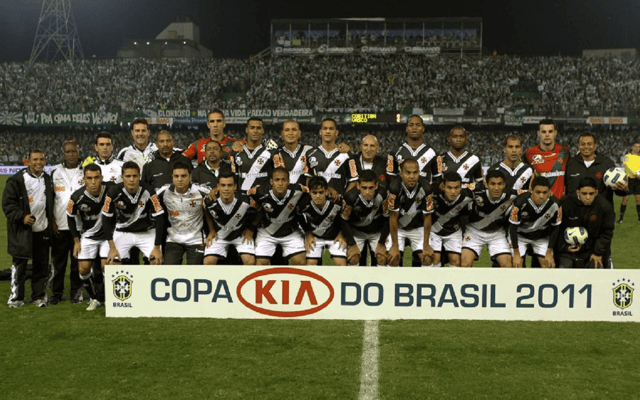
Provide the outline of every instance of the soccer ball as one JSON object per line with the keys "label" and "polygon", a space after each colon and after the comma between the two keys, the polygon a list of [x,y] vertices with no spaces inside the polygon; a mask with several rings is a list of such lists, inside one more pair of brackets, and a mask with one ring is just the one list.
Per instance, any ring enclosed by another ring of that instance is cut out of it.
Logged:
{"label": "soccer ball", "polygon": [[625,172],[623,168],[617,167],[612,167],[606,171],[603,177],[603,181],[605,185],[612,188],[615,187],[616,183],[620,181],[626,183],[628,179]]}
{"label": "soccer ball", "polygon": [[583,245],[587,241],[588,237],[588,233],[586,229],[582,227],[570,227],[565,230],[564,235],[565,241],[570,245]]}

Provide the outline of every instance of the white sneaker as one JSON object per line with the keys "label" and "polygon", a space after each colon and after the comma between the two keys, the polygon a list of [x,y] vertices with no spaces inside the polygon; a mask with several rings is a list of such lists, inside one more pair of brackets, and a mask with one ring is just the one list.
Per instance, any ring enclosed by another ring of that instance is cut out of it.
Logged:
{"label": "white sneaker", "polygon": [[22,301],[15,301],[11,302],[8,302],[8,306],[11,308],[18,308],[24,306],[24,302]]}
{"label": "white sneaker", "polygon": [[93,311],[102,306],[102,304],[96,299],[91,299],[89,303],[89,305],[86,310],[89,311]]}

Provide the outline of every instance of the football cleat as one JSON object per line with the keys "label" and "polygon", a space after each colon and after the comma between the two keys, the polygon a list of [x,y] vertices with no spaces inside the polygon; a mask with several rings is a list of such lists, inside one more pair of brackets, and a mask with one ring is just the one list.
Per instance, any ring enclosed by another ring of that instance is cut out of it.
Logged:
{"label": "football cleat", "polygon": [[24,302],[22,301],[15,301],[11,302],[8,302],[8,306],[11,308],[18,308],[24,306]]}
{"label": "football cleat", "polygon": [[102,305],[99,301],[95,299],[91,299],[89,303],[89,305],[86,310],[89,311],[93,311],[102,306]]}
{"label": "football cleat", "polygon": [[41,308],[47,307],[48,304],[46,300],[44,299],[37,299],[39,300],[35,300],[33,303],[36,307]]}

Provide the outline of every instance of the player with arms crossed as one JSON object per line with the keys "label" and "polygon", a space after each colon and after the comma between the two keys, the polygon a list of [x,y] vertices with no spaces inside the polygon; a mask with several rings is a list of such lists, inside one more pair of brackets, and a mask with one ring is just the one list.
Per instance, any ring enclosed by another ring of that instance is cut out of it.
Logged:
{"label": "player with arms crossed", "polygon": [[301,185],[290,185],[288,171],[281,166],[273,170],[269,184],[250,189],[249,194],[253,204],[258,210],[254,223],[257,227],[256,248],[256,265],[268,265],[277,245],[281,244],[283,251],[283,256],[289,259],[293,265],[306,265],[306,253],[304,239],[298,221],[295,217],[295,210],[299,202],[308,189]]}
{"label": "player with arms crossed", "polygon": [[[209,215],[203,210],[203,199],[209,194],[209,190],[191,182],[190,164],[178,161],[173,165],[171,185],[164,186],[158,190],[158,198],[168,220],[167,229],[167,236],[165,248],[164,261],[166,265],[182,265],[184,254],[188,265],[202,265],[204,256],[204,246],[210,244],[213,239],[213,224]],[[203,230],[205,219],[209,228],[209,233],[205,239]]]}
{"label": "player with arms crossed", "polygon": [[92,311],[101,306],[104,301],[104,285],[102,280],[95,282],[92,276],[92,266],[95,259],[99,255],[102,273],[106,264],[109,253],[109,245],[103,223],[102,209],[109,189],[115,185],[111,182],[103,182],[102,170],[99,165],[92,163],[85,166],[84,171],[84,180],[85,186],[77,190],[72,194],[67,207],[67,220],[69,228],[74,240],[73,256],[78,259],[78,264],[80,279],[90,297],[90,301],[87,310]]}
{"label": "player with arms crossed", "polygon": [[330,254],[336,266],[347,266],[347,243],[342,232],[344,221],[339,217],[342,210],[342,198],[332,201],[327,198],[328,190],[328,184],[322,176],[314,176],[309,181],[309,195],[303,196],[299,203],[297,212],[300,217],[299,223],[305,233],[305,244],[307,265],[322,265],[322,256],[325,248],[329,249]]}
{"label": "player with arms crossed", "polygon": [[389,224],[389,234],[385,242],[387,248],[390,266],[395,267],[399,266],[402,260],[400,244],[404,244],[406,237],[410,242],[410,246],[414,253],[418,253],[423,266],[431,265],[434,251],[429,244],[429,238],[431,230],[431,215],[433,211],[433,199],[431,187],[425,178],[421,178],[418,161],[410,159],[404,161],[401,165],[400,179],[396,179],[390,184],[388,192]]}
{"label": "player with arms crossed", "polygon": [[366,265],[366,260],[363,261],[360,255],[364,249],[367,242],[375,252],[377,265],[383,266],[387,264],[387,254],[384,242],[386,237],[380,237],[387,220],[386,209],[386,191],[380,186],[375,172],[369,168],[360,173],[358,180],[357,187],[346,193],[344,197],[344,207],[340,216],[348,223],[344,226],[348,247],[348,261],[350,265],[358,264],[358,258],[361,266]]}
{"label": "player with arms crossed", "polygon": [[122,168],[122,183],[117,184],[109,189],[102,211],[106,235],[109,242],[110,250],[107,260],[108,265],[120,265],[123,259],[129,259],[131,248],[136,247],[147,257],[152,265],[162,264],[162,234],[164,227],[163,210],[155,192],[151,187],[140,181],[140,168],[134,161],[127,161]]}
{"label": "player with arms crossed", "polygon": [[501,171],[491,170],[485,176],[486,184],[481,184],[474,193],[474,200],[470,205],[469,223],[465,228],[461,259],[461,267],[472,267],[473,263],[479,256],[483,246],[487,245],[490,256],[495,258],[500,267],[512,267],[512,255],[510,246],[507,240],[505,225],[505,219],[508,211],[518,192],[506,189],[504,176]]}
{"label": "player with arms crossed", "polygon": [[468,218],[469,205],[473,202],[473,194],[470,189],[462,187],[462,178],[457,172],[451,171],[446,171],[443,175],[440,183],[434,194],[434,212],[432,215],[432,221],[431,234],[429,239],[430,245],[435,251],[432,263],[434,267],[441,267],[441,249],[446,251],[450,266],[455,267],[461,267],[462,233],[462,220]]}
{"label": "player with arms crossed", "polygon": [[556,198],[551,193],[548,179],[541,176],[536,176],[531,183],[531,190],[517,196],[514,201],[509,216],[509,235],[513,249],[513,267],[522,268],[527,245],[532,245],[533,254],[537,257],[542,268],[555,268],[553,249],[558,235],[559,227],[562,221],[562,211]]}
{"label": "player with arms crossed", "polygon": [[237,191],[236,175],[229,170],[220,173],[217,183],[218,196],[216,200],[205,199],[206,209],[213,219],[214,226],[210,233],[213,235],[213,240],[205,249],[204,265],[214,265],[218,263],[219,259],[228,257],[229,247],[234,245],[244,265],[255,265],[255,255],[254,236],[256,228],[252,223],[255,217],[255,208],[251,206],[251,200],[244,194]]}

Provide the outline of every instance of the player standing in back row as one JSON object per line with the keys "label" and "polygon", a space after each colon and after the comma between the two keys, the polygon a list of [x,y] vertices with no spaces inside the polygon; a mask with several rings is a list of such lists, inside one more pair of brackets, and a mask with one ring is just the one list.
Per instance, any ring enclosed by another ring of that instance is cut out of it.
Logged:
{"label": "player standing in back row", "polygon": [[537,174],[545,177],[550,181],[552,194],[559,200],[564,196],[565,184],[565,173],[568,160],[570,156],[569,149],[565,146],[556,143],[557,131],[556,125],[552,119],[542,119],[539,124],[538,136],[540,140],[540,144],[525,151],[525,158]]}

